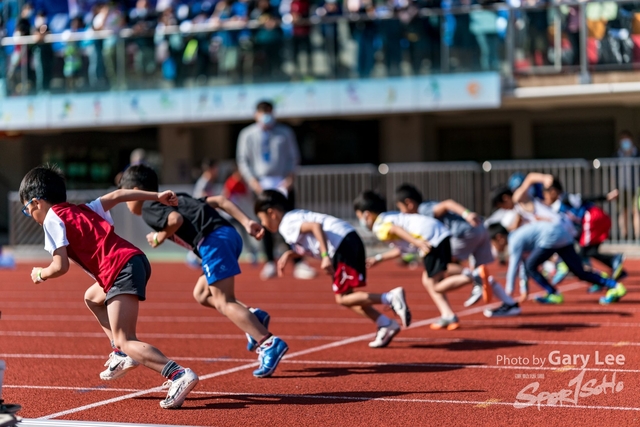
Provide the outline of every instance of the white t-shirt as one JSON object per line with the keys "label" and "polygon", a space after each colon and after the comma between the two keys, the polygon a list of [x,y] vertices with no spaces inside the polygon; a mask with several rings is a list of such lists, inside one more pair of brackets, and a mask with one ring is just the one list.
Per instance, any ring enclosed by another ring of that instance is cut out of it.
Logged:
{"label": "white t-shirt", "polygon": [[[43,228],[45,236],[45,245],[44,249],[52,255],[59,248],[69,245],[66,234],[66,228],[64,223],[58,216],[53,209],[49,209],[43,223]],[[109,212],[105,211],[99,198],[87,204],[90,209],[95,212],[108,222],[109,224],[114,225],[113,220]]]}
{"label": "white t-shirt", "polygon": [[433,218],[418,214],[405,214],[397,212],[386,212],[379,215],[374,223],[372,230],[378,239],[382,241],[388,241],[405,253],[417,252],[417,248],[390,232],[392,225],[400,227],[416,238],[428,241],[432,247],[437,247],[443,240],[451,235],[450,231],[439,221]]}
{"label": "white t-shirt", "polygon": [[312,233],[301,233],[301,227],[303,223],[317,223],[322,225],[322,229],[326,237],[328,255],[332,258],[345,236],[356,230],[347,222],[329,215],[299,209],[296,209],[286,213],[283,217],[279,228],[279,232],[282,236],[287,244],[290,245],[295,252],[301,255],[310,255],[316,258],[321,258],[320,244]]}

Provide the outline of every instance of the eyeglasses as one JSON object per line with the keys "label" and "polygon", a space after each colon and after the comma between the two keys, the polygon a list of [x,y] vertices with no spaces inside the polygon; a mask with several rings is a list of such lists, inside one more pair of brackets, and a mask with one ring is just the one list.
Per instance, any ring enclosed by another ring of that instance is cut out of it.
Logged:
{"label": "eyeglasses", "polygon": [[26,205],[24,205],[21,211],[26,217],[30,217],[33,216],[29,213],[28,208],[29,205],[36,200],[40,200],[40,198],[33,198],[33,199],[29,201]]}

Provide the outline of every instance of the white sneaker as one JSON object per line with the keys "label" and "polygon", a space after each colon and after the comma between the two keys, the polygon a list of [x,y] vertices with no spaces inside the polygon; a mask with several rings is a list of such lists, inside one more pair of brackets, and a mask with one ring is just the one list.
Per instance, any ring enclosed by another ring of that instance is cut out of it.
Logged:
{"label": "white sneaker", "polygon": [[294,278],[304,280],[310,280],[316,277],[316,270],[304,262],[300,261],[302,262],[297,263],[294,268],[293,273]]}
{"label": "white sneaker", "polygon": [[410,326],[411,322],[411,313],[406,302],[404,290],[401,286],[388,292],[392,297],[391,303],[391,307],[393,310],[400,318],[403,326],[406,327]]}
{"label": "white sneaker", "polygon": [[108,367],[106,370],[100,373],[100,379],[107,381],[114,380],[123,376],[129,371],[139,366],[139,363],[128,356],[123,356],[119,355],[114,351],[109,356],[109,360],[103,365]]}
{"label": "white sneaker", "polygon": [[277,273],[276,266],[274,262],[267,262],[262,269],[260,274],[260,278],[265,281],[275,277]]}
{"label": "white sneaker", "polygon": [[198,377],[191,369],[186,368],[183,375],[179,378],[173,381],[167,381],[162,387],[164,390],[168,384],[169,390],[166,398],[160,402],[160,406],[165,409],[172,409],[181,407],[190,391],[196,386],[199,381]]}
{"label": "white sneaker", "polygon": [[472,288],[470,297],[463,303],[464,308],[465,307],[469,307],[473,305],[479,301],[483,294],[482,285],[475,284]]}
{"label": "white sneaker", "polygon": [[400,329],[399,324],[395,320],[391,320],[391,322],[389,326],[379,328],[376,337],[373,341],[368,344],[370,348],[382,348],[388,346],[391,341],[395,335],[399,333]]}

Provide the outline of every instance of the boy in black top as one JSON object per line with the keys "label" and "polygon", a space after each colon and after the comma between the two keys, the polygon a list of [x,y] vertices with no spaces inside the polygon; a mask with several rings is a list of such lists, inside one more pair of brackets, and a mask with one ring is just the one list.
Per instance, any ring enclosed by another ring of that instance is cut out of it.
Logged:
{"label": "boy in black top", "polygon": [[[234,276],[240,274],[238,259],[242,249],[242,239],[233,226],[217,212],[216,208],[222,209],[243,225],[249,234],[260,240],[264,233],[262,226],[248,218],[238,207],[223,196],[215,196],[199,199],[195,199],[185,193],[178,193],[178,207],[170,207],[154,202],[128,202],[127,206],[133,214],[142,216],[145,222],[156,231],[147,235],[148,242],[154,248],[160,245],[167,239],[195,252],[202,260],[203,275],[198,280],[194,289],[194,298],[202,305],[216,309],[246,333],[249,339],[249,350],[256,349],[259,354],[260,367],[252,373],[257,377],[267,377],[272,375],[282,357],[288,349],[287,344],[279,338],[272,335],[266,328],[269,318],[268,314],[262,311],[252,311],[235,299],[234,286]],[[120,182],[120,187],[126,189],[158,189],[158,179],[154,170],[145,165],[135,165],[126,170]]]}

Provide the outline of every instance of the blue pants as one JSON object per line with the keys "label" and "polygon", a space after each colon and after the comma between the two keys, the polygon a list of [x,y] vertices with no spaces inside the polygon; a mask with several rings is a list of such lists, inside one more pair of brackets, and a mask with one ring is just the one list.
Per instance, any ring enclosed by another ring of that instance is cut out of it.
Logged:
{"label": "blue pants", "polygon": [[612,279],[607,279],[593,273],[585,271],[583,268],[582,260],[576,252],[572,244],[561,248],[537,248],[532,251],[525,263],[527,273],[542,287],[549,293],[553,294],[557,292],[555,288],[550,284],[538,270],[539,266],[551,257],[556,252],[566,264],[568,268],[579,280],[611,288],[616,287],[616,281]]}

